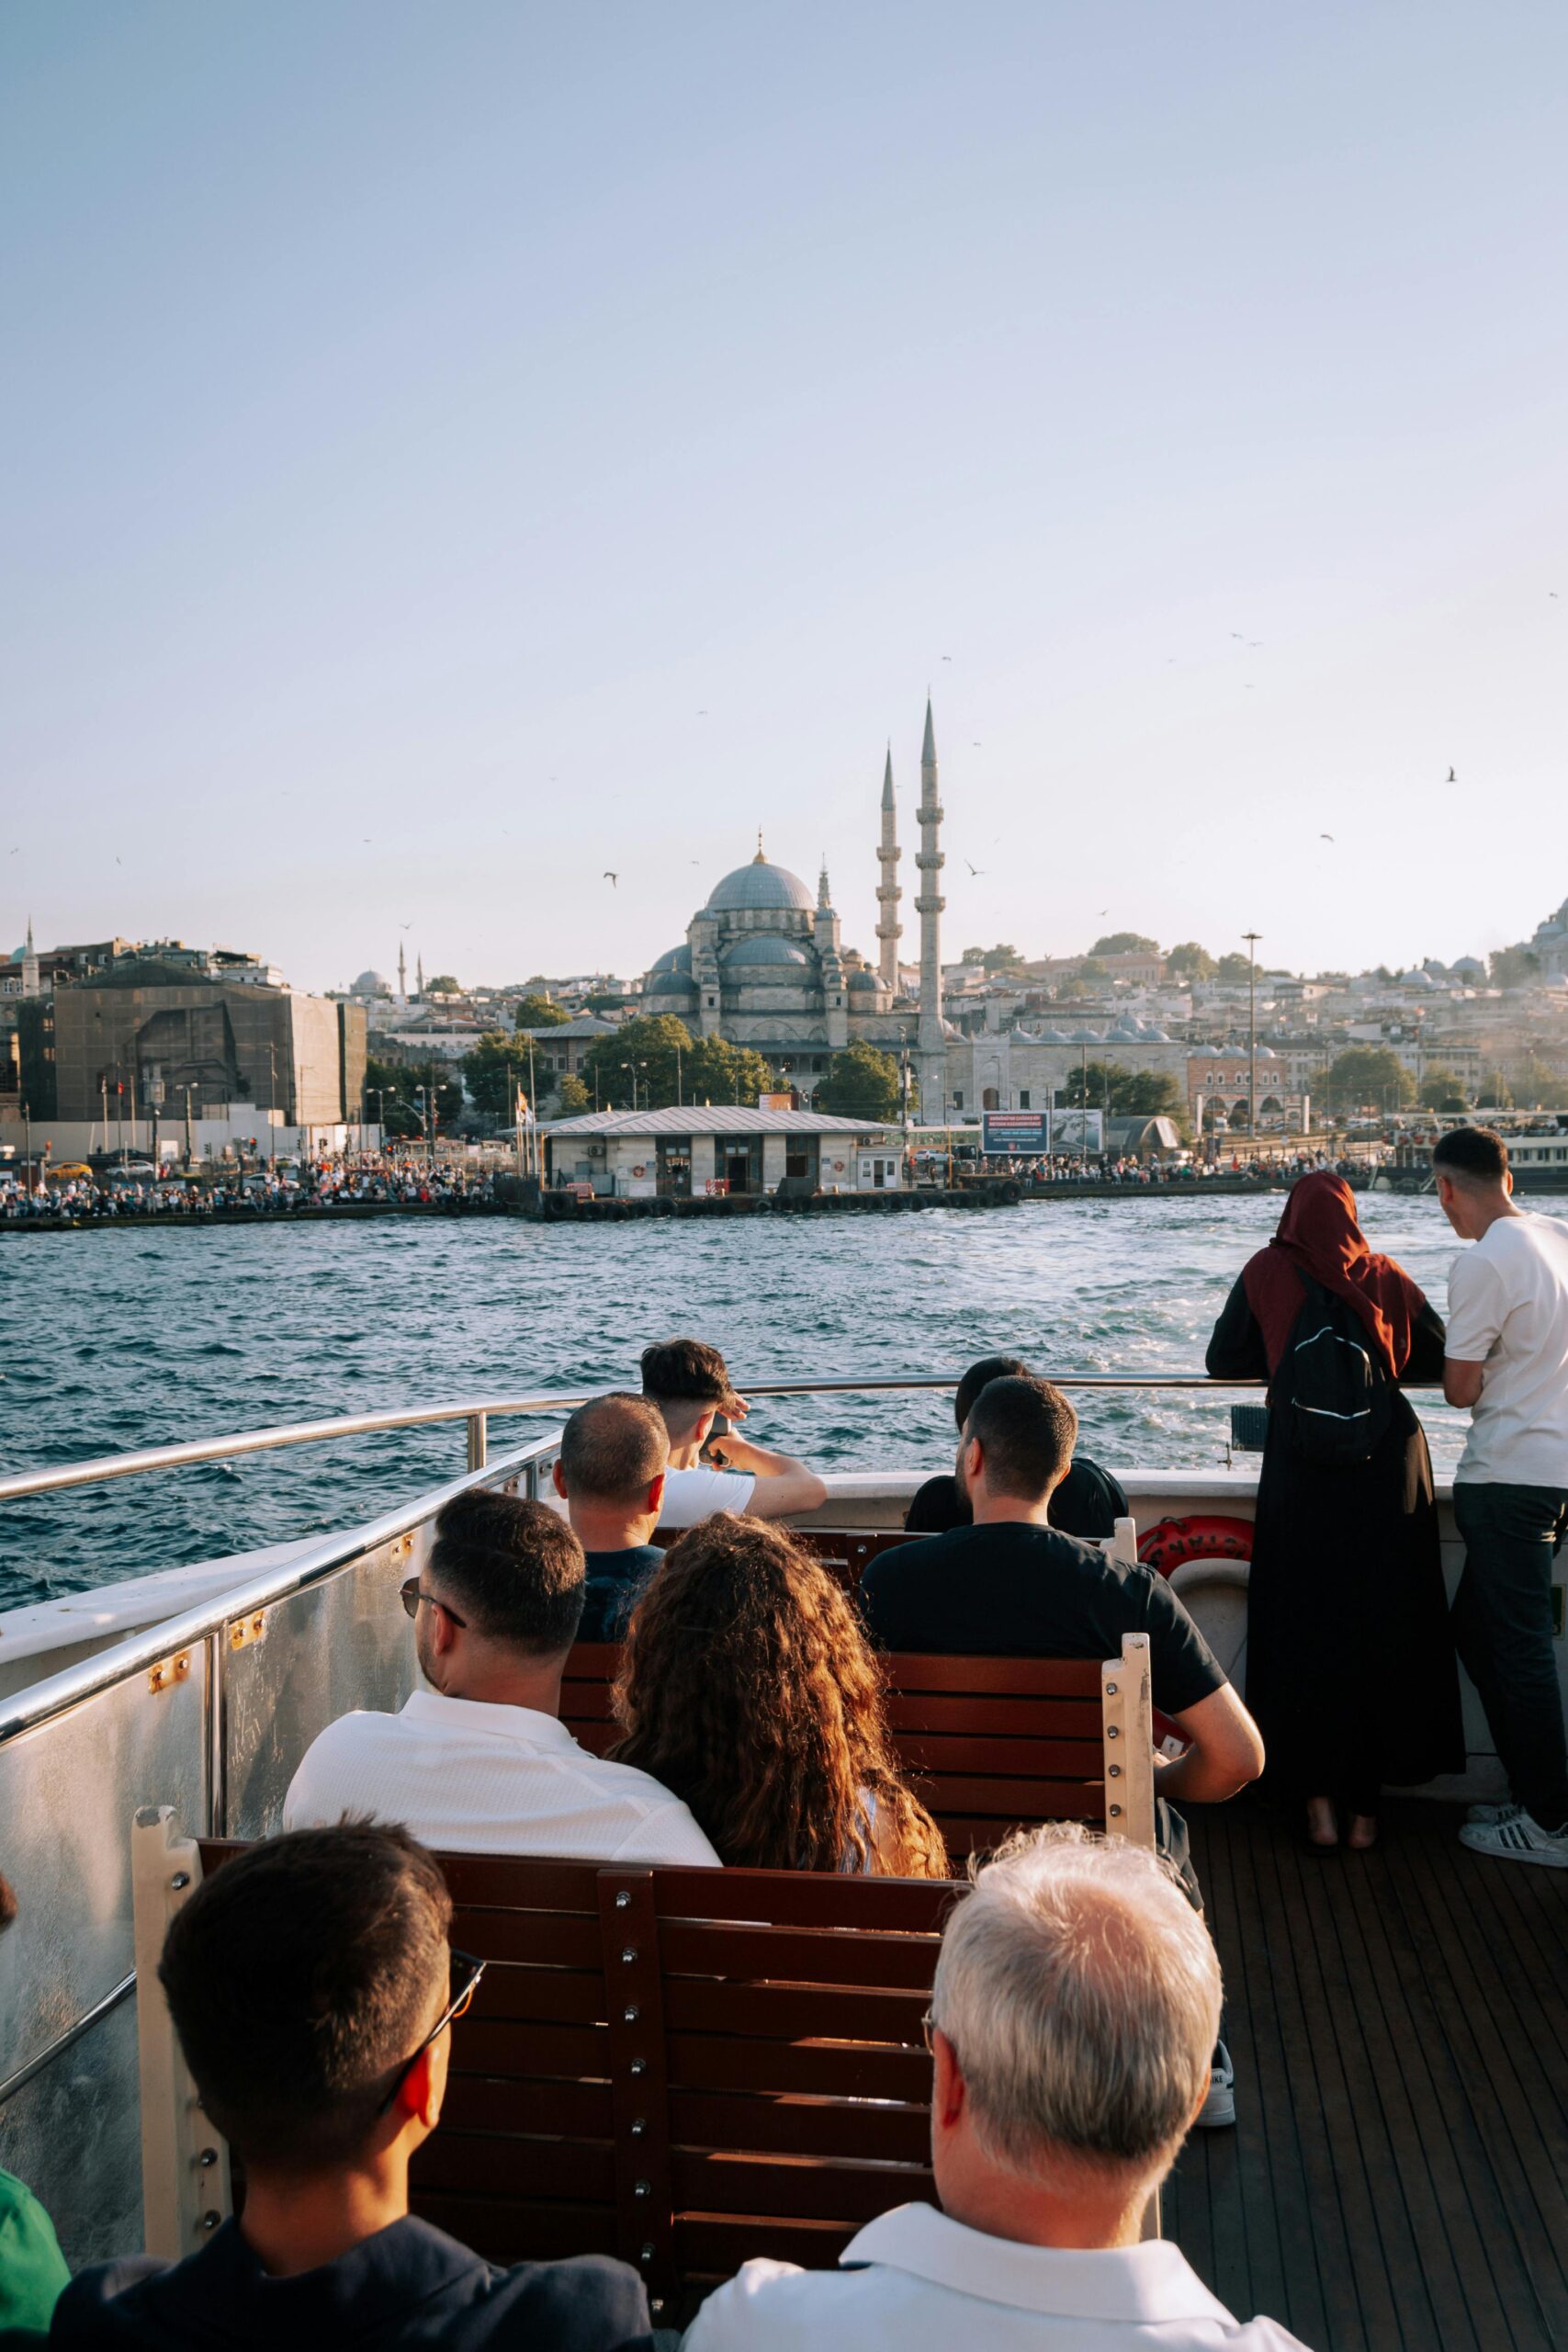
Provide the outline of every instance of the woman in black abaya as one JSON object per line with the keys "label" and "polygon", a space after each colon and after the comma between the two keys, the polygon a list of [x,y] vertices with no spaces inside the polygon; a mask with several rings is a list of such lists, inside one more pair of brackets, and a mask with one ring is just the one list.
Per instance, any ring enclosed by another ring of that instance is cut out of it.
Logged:
{"label": "woman in black abaya", "polygon": [[[1292,1445],[1285,1414],[1271,1413],[1260,1478],[1249,1587],[1246,1703],[1264,1733],[1269,1784],[1305,1805],[1308,1842],[1326,1851],[1339,1844],[1341,1817],[1348,1818],[1347,1844],[1359,1850],[1374,1843],[1381,1786],[1413,1784],[1465,1765],[1457,1673],[1448,1618],[1430,1459],[1423,1430],[1405,1396],[1395,1390],[1392,1421],[1366,1463],[1328,1465],[1306,1460]],[[1273,1241],[1250,1260],[1234,1287],[1206,1351],[1212,1375],[1276,1377],[1306,1297],[1303,1274],[1348,1304],[1366,1329],[1371,1351],[1393,1381],[1441,1378],[1444,1327],[1418,1288],[1391,1259],[1371,1252],[1358,1224],[1354,1196],[1343,1180],[1325,1170],[1296,1182]]]}

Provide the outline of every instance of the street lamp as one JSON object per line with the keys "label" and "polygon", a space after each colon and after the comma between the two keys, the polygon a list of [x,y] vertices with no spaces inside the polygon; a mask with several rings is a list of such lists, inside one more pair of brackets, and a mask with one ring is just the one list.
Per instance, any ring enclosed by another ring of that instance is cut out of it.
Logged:
{"label": "street lamp", "polygon": [[647,1059],[623,1062],[619,1067],[630,1073],[631,1080],[632,1102],[631,1107],[634,1114],[637,1107],[637,1070],[640,1069],[646,1071],[648,1065]]}
{"label": "street lamp", "polygon": [[1257,1085],[1256,968],[1255,953],[1257,941],[1263,935],[1253,931],[1242,935],[1249,947],[1249,1075],[1248,1125],[1249,1140],[1255,1148],[1257,1136]]}

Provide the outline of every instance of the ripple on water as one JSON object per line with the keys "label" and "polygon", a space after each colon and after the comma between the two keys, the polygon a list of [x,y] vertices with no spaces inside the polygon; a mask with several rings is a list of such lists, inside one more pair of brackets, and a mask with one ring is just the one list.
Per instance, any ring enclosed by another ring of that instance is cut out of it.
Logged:
{"label": "ripple on water", "polygon": [[[73,1234],[51,1250],[13,1243],[3,1260],[13,1326],[30,1335],[26,1355],[9,1363],[3,1453],[12,1469],[292,1419],[460,1395],[635,1383],[637,1351],[648,1338],[689,1329],[716,1340],[742,1380],[956,1373],[980,1352],[1013,1351],[1046,1370],[1175,1372],[1200,1368],[1205,1337],[1242,1262],[1273,1227],[1277,1199],[1224,1202],[1043,1203],[992,1216],[939,1210],[907,1218],[611,1227],[558,1231],[498,1221],[149,1234],[130,1252],[121,1235]],[[462,1460],[462,1431],[448,1427],[245,1459],[242,1472],[116,1483],[0,1509],[0,1603],[35,1596],[39,1578],[82,1587],[343,1523],[449,1475]],[[952,1404],[941,1392],[758,1402],[755,1435],[828,1467],[951,1463]],[[1212,1465],[1224,1442],[1225,1405],[1199,1396],[1083,1393],[1078,1399],[1086,1446],[1112,1464]],[[1392,1248],[1441,1308],[1455,1243],[1434,1202],[1375,1196],[1363,1204],[1373,1245]],[[1460,1417],[1422,1404],[1438,1462],[1457,1457]],[[492,1435],[492,1451],[544,1424],[513,1419]]]}

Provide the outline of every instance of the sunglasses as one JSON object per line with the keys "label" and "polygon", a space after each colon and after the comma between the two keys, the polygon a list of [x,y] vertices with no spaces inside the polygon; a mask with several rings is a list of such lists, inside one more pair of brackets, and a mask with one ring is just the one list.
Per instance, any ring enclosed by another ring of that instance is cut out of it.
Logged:
{"label": "sunglasses", "polygon": [[417,1575],[404,1581],[400,1588],[400,1597],[406,1614],[412,1621],[416,1617],[419,1604],[423,1600],[442,1608],[452,1623],[461,1629],[466,1629],[467,1621],[454,1611],[447,1603],[422,1589]]}
{"label": "sunglasses", "polygon": [[378,2117],[388,2112],[414,2065],[445,2030],[468,2011],[488,1963],[485,1960],[453,1948],[448,1953],[453,1981],[460,1971],[464,1973],[461,1986],[410,2058],[400,2066],[389,2092],[378,2110]]}

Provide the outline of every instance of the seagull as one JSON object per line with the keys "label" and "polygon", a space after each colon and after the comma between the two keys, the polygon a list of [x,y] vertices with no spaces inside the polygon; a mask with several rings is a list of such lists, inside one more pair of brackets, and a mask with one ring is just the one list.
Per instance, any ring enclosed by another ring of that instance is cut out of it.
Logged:
{"label": "seagull", "polygon": [[1320,839],[1333,842],[1336,839],[1332,834],[1325,832],[1320,834]]}
{"label": "seagull", "polygon": [[1450,765],[1446,781],[1451,784],[1457,781],[1454,766]]}
{"label": "seagull", "polygon": [[979,739],[974,739],[972,744],[972,748],[982,748],[983,746]]}
{"label": "seagull", "polygon": [[965,857],[964,862],[972,876],[979,876],[987,870],[976,868],[970,861]]}
{"label": "seagull", "polygon": [[708,714],[706,709],[703,708],[698,710],[696,716],[705,717]]}
{"label": "seagull", "polygon": [[1099,910],[1100,916],[1103,917],[1109,913],[1109,908]]}
{"label": "seagull", "polygon": [[610,879],[613,887],[618,887],[618,876],[614,872],[606,870],[601,877]]}
{"label": "seagull", "polygon": [[408,922],[400,922],[399,927],[405,930],[412,928],[412,921]]}
{"label": "seagull", "polygon": [[940,657],[942,661],[951,662],[953,657],[949,654],[944,653]]}

